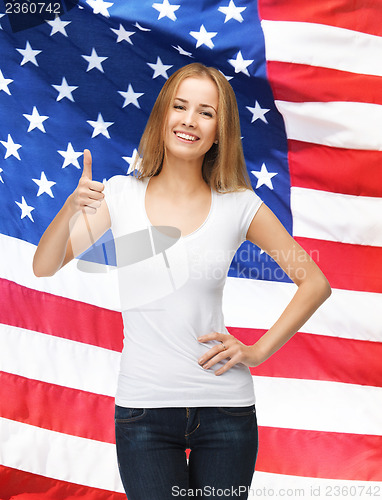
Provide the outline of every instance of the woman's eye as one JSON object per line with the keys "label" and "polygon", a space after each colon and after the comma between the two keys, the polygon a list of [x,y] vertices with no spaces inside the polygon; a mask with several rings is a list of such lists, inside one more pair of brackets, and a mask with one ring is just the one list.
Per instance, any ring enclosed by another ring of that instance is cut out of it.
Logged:
{"label": "woman's eye", "polygon": [[180,105],[174,105],[174,109],[181,109],[181,110],[185,109],[184,106]]}
{"label": "woman's eye", "polygon": [[202,112],[202,115],[206,116],[210,118],[212,118],[213,114],[212,116],[212,113],[208,112],[204,112],[206,111]]}

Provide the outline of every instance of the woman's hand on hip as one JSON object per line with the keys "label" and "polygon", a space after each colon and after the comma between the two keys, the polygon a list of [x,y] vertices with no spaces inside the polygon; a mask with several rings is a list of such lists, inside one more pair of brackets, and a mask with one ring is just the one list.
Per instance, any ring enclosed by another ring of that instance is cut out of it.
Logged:
{"label": "woman's hand on hip", "polygon": [[198,362],[203,368],[208,369],[214,366],[215,364],[224,360],[228,360],[224,365],[224,366],[215,371],[215,375],[221,375],[227,371],[236,364],[241,363],[249,367],[257,366],[262,362],[261,355],[258,351],[256,345],[247,346],[230,334],[225,334],[217,332],[213,332],[199,337],[198,336],[198,341],[203,343],[214,340],[220,342],[209,349],[198,361]]}

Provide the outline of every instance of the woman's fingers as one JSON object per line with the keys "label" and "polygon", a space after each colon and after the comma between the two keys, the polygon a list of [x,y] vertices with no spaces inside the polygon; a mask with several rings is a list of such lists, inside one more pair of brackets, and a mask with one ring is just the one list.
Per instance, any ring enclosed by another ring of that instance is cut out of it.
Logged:
{"label": "woman's fingers", "polygon": [[207,342],[212,340],[219,341],[219,343],[209,349],[198,361],[201,366],[208,368],[212,366],[218,362],[229,357],[230,357],[228,353],[229,348],[232,343],[231,339],[234,339],[235,342],[237,340],[229,334],[224,334],[217,332],[212,332],[212,333],[199,337],[197,341],[203,342]]}
{"label": "woman's fingers", "polygon": [[103,199],[104,195],[102,191],[104,190],[104,184],[100,182],[91,180],[84,176],[83,175],[80,179],[78,186],[80,189],[81,193],[86,193],[90,198],[95,199]]}
{"label": "woman's fingers", "polygon": [[[229,349],[223,349],[223,345],[220,343],[208,350],[199,360],[199,364],[204,366],[205,364],[211,360],[211,358],[214,358],[214,363],[212,364],[215,364],[215,356],[217,360],[218,357],[219,357],[219,360],[223,359],[228,356],[224,353]],[[222,354],[222,356],[218,356],[218,355]],[[211,366],[211,362],[210,365],[208,366]]]}
{"label": "woman's fingers", "polygon": [[228,370],[237,363],[242,363],[247,364],[246,361],[248,357],[248,352],[249,347],[245,345],[233,336],[229,334],[224,334],[216,332],[197,338],[201,342],[207,342],[210,340],[217,340],[221,342],[210,348],[197,362],[205,369],[209,369],[219,362],[226,360],[224,366],[216,370],[215,374],[220,375]]}

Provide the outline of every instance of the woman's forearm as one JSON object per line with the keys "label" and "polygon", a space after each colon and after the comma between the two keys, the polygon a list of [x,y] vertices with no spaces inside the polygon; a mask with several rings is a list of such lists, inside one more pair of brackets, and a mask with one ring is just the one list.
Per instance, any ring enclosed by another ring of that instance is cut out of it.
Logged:
{"label": "woman's forearm", "polygon": [[271,328],[252,346],[254,363],[252,366],[256,366],[266,360],[286,343],[304,324],[330,295],[331,291],[330,285],[326,279],[321,273],[317,273],[313,278],[306,280],[301,283],[292,299],[279,318]]}
{"label": "woman's forearm", "polygon": [[68,198],[61,209],[45,231],[41,238],[35,253],[33,261],[33,271],[35,275],[39,277],[46,276],[52,276],[59,270],[65,258],[67,246],[70,235],[70,221],[74,214]]}

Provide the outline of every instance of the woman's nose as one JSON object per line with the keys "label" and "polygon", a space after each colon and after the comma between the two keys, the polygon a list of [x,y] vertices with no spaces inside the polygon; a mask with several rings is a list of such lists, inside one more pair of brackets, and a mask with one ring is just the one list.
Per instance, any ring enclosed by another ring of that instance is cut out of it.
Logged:
{"label": "woman's nose", "polygon": [[183,124],[188,127],[194,127],[195,125],[195,121],[194,114],[191,112],[187,112],[183,117]]}

